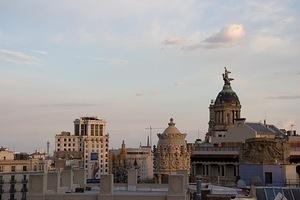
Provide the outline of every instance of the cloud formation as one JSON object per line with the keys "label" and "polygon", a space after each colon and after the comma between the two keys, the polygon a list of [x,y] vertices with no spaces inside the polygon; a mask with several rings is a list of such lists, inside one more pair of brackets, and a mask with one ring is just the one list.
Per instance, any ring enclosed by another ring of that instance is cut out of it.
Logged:
{"label": "cloud formation", "polygon": [[182,45],[184,42],[184,38],[176,36],[173,36],[166,38],[163,42],[164,45]]}
{"label": "cloud formation", "polygon": [[187,46],[186,49],[191,50],[202,48],[208,49],[212,49],[224,47],[229,45],[233,45],[237,43],[243,39],[245,37],[246,33],[244,26],[240,24],[232,24],[223,28],[218,32],[210,36],[199,43],[194,44],[190,45]]}
{"label": "cloud formation", "polygon": [[300,95],[283,95],[281,96],[272,96],[265,98],[268,99],[272,99],[287,100],[293,100],[300,99]]}
{"label": "cloud formation", "polygon": [[35,57],[28,54],[26,54],[22,52],[16,51],[12,51],[4,49],[0,49],[0,60],[10,62],[17,63],[21,63],[30,65],[39,63],[40,61],[39,59]]}

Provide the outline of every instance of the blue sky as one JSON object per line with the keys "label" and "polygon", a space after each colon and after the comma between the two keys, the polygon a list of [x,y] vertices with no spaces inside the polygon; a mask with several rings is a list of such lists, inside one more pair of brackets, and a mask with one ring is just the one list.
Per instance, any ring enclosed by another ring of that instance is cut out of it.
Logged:
{"label": "blue sky", "polygon": [[[53,143],[54,135],[64,130],[73,131],[73,119],[87,115],[98,116],[107,120],[111,141],[111,147],[119,147],[124,138],[128,146],[138,146],[140,142],[145,143],[148,132],[144,129],[149,126],[161,128],[166,127],[170,117],[174,118],[178,128],[188,134],[188,141],[192,143],[197,137],[199,131],[202,138],[207,129],[209,101],[216,97],[223,84],[221,75],[226,65],[235,79],[232,86],[238,95],[242,105],[242,115],[249,121],[262,121],[265,117],[268,122],[283,128],[289,128],[292,123],[298,131],[300,126],[300,91],[299,87],[300,81],[300,23],[299,19],[300,3],[295,1],[232,1],[162,0],[158,1],[142,0],[103,1],[99,0],[19,1],[1,0],[0,5],[0,107],[1,145],[20,151],[32,151],[36,148],[44,148],[48,139]],[[158,139],[153,133],[153,142]]]}

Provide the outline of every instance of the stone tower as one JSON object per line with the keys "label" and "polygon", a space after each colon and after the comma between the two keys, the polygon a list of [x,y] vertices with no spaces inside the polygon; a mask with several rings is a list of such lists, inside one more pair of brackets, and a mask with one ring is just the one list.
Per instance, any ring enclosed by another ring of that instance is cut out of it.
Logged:
{"label": "stone tower", "polygon": [[212,100],[210,105],[209,108],[209,127],[206,139],[207,140],[214,135],[214,133],[222,131],[227,131],[229,127],[233,126],[235,119],[236,119],[240,118],[241,110],[241,105],[238,97],[236,93],[232,90],[231,85],[231,81],[235,80],[234,79],[229,77],[230,71],[228,71],[225,66],[225,71],[223,75],[224,84],[222,89],[217,96],[216,100],[214,101]]}
{"label": "stone tower", "polygon": [[154,174],[157,182],[160,183],[164,182],[164,183],[168,181],[168,177],[170,174],[179,170],[185,170],[189,171],[190,165],[190,155],[187,149],[187,143],[185,139],[186,135],[181,133],[175,126],[173,119],[171,118],[167,128],[166,128],[162,134],[158,134],[159,140],[157,146],[154,150]]}

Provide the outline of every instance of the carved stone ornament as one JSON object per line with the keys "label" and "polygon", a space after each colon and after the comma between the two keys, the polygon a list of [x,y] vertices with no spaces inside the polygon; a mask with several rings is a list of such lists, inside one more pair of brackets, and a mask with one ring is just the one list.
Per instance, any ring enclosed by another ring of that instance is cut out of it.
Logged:
{"label": "carved stone ornament", "polygon": [[284,158],[283,157],[283,148],[282,144],[278,142],[274,139],[266,138],[253,138],[247,140],[243,147],[241,157],[241,161],[245,163],[258,163],[273,164],[282,163]]}

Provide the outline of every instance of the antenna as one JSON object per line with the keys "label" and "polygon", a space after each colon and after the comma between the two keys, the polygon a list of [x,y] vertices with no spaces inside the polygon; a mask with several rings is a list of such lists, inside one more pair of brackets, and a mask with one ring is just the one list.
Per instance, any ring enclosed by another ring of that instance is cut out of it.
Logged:
{"label": "antenna", "polygon": [[164,128],[152,128],[151,124],[149,127],[150,128],[146,128],[144,129],[149,130],[150,142],[150,146],[152,149],[152,130],[159,130]]}

